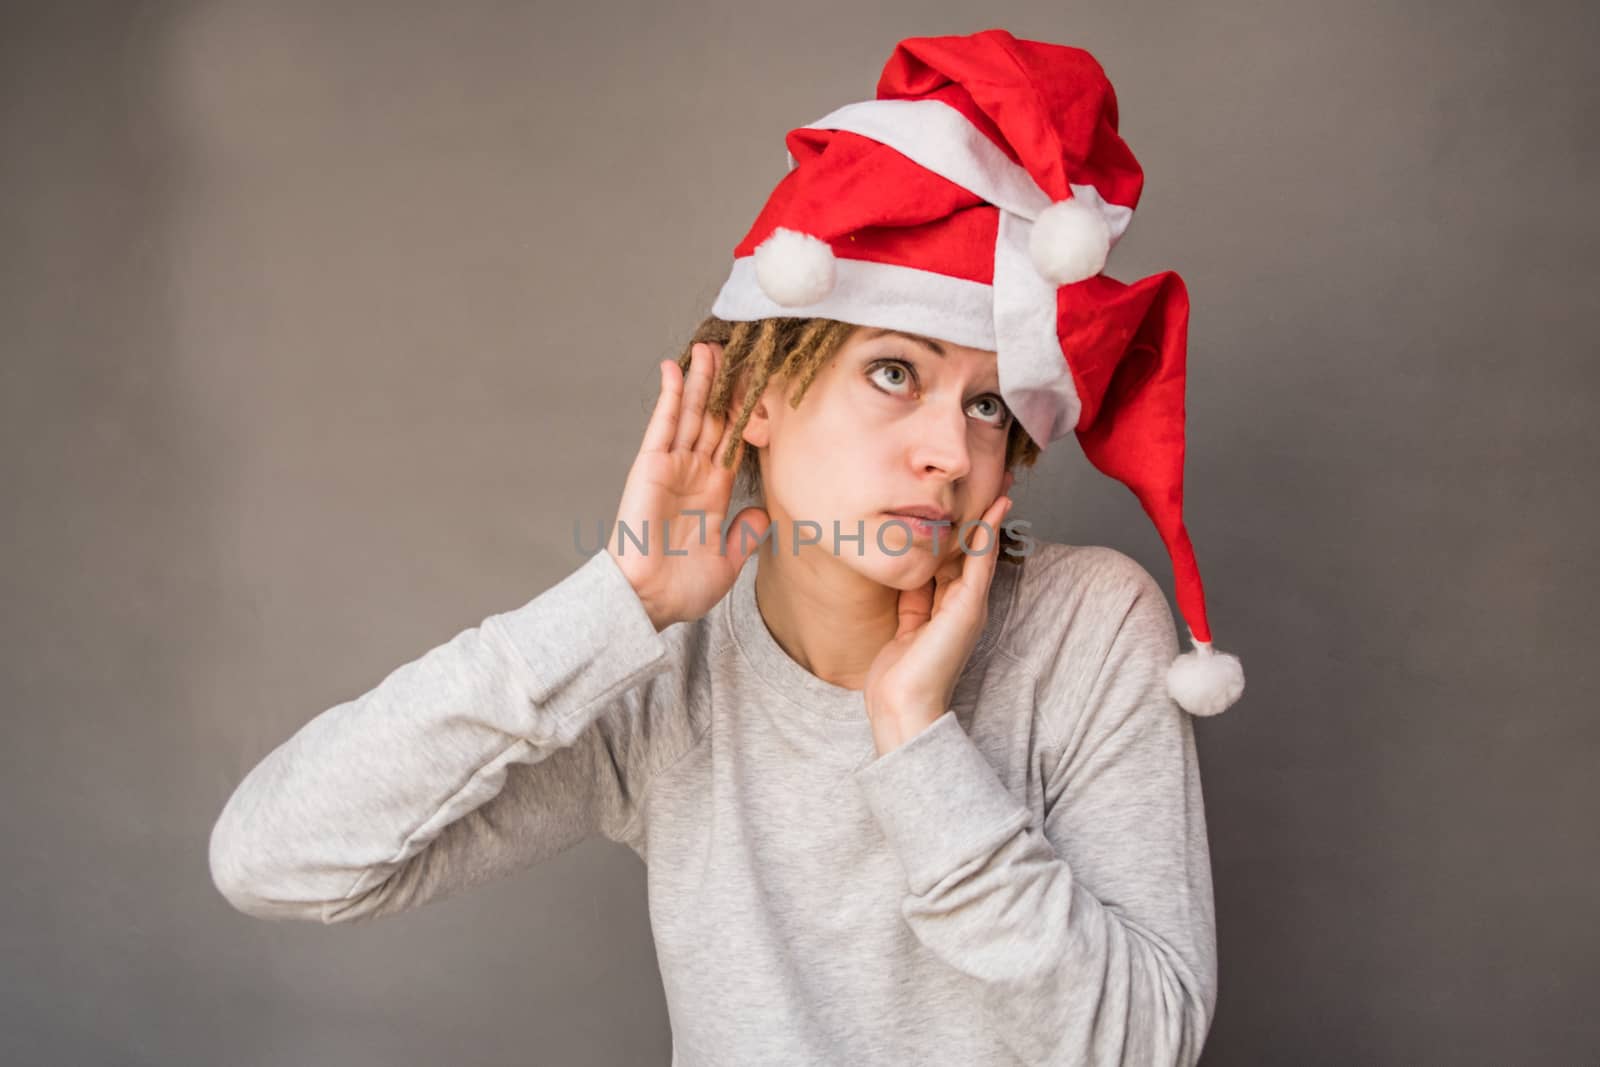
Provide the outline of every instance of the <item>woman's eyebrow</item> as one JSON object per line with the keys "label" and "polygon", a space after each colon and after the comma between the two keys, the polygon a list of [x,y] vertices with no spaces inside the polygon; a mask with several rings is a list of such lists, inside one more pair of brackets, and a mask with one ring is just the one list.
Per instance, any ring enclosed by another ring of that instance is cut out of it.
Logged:
{"label": "woman's eyebrow", "polygon": [[893,335],[901,337],[929,348],[941,358],[947,355],[945,348],[938,342],[928,338],[902,331],[882,328],[872,330],[867,335],[867,339],[871,340],[888,335]]}

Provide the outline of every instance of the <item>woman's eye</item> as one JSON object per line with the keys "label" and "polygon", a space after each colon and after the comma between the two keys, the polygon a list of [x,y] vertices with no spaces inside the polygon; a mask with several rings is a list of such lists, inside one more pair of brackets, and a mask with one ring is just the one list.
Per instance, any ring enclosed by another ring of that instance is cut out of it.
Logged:
{"label": "woman's eye", "polygon": [[898,386],[909,383],[912,379],[912,372],[906,364],[897,360],[884,360],[876,363],[869,373],[869,377],[882,381],[886,380],[879,376],[889,375],[887,383],[891,392],[896,391]]}
{"label": "woman's eye", "polygon": [[1003,401],[991,394],[980,398],[974,402],[974,406],[986,404],[990,407],[989,414],[979,416],[994,425],[1003,427],[1008,425],[1009,417],[1009,411]]}

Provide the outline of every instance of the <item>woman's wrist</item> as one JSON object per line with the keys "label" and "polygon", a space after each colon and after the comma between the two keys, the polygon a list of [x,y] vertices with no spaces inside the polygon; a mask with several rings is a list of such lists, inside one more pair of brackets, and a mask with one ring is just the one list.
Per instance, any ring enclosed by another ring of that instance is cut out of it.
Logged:
{"label": "woman's wrist", "polygon": [[944,713],[930,708],[904,709],[903,710],[881,711],[868,716],[876,750],[881,757],[917,735],[939,718]]}
{"label": "woman's wrist", "polygon": [[653,598],[641,591],[638,581],[630,571],[630,567],[617,553],[609,543],[602,549],[610,555],[629,584],[655,629],[658,633],[678,620],[674,617],[672,613],[656,603]]}

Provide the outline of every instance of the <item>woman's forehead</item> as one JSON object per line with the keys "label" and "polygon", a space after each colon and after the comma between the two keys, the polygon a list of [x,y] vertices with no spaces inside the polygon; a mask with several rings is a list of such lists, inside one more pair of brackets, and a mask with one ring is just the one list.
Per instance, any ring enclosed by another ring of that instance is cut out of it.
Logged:
{"label": "woman's forehead", "polygon": [[924,335],[904,330],[873,327],[860,327],[852,338],[862,342],[874,340],[886,336],[895,336],[925,347],[941,357],[946,357],[953,352],[969,353],[978,359],[986,356],[992,358],[996,357],[996,352],[980,349],[970,348],[950,342],[928,337]]}

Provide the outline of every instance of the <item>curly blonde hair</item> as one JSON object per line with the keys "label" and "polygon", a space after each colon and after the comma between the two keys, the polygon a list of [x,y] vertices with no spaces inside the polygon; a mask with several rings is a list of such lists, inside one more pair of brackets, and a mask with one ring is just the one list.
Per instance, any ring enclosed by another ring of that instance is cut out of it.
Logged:
{"label": "curly blonde hair", "polygon": [[[713,343],[723,346],[723,358],[707,399],[707,410],[716,415],[733,418],[733,432],[720,461],[729,467],[739,453],[742,434],[760,397],[774,378],[790,384],[789,406],[797,408],[815,377],[859,326],[827,318],[772,317],[753,321],[731,322],[709,315],[695,329],[676,362],[687,377],[695,343]],[[1042,450],[1014,418],[1007,439],[1005,470],[1033,466]],[[765,500],[756,450],[744,448],[737,480],[758,503]],[[1020,543],[1002,528],[1000,541],[1001,561],[1020,562]],[[739,412],[732,413],[734,390],[744,374],[747,385]]]}

